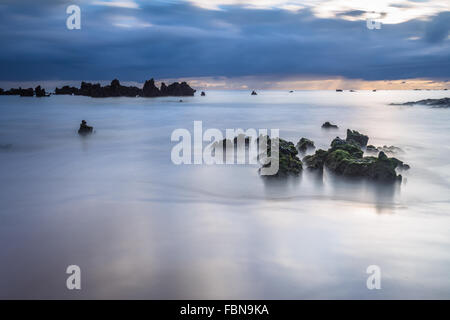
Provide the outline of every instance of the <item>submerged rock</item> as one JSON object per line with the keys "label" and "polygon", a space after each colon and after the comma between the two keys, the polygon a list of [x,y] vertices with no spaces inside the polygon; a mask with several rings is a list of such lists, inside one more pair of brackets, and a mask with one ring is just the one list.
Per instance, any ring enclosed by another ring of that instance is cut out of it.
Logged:
{"label": "submerged rock", "polygon": [[337,129],[338,127],[337,125],[331,124],[331,123],[327,121],[328,122],[326,122],[322,124],[322,128],[327,129]]}
{"label": "submerged rock", "polygon": [[91,134],[93,132],[93,128],[92,126],[88,126],[85,120],[82,120],[80,127],[78,131],[78,134],[83,136]]}
{"label": "submerged rock", "polygon": [[0,150],[7,151],[11,149],[12,149],[12,144],[0,144]]}
{"label": "submerged rock", "polygon": [[385,145],[381,147],[376,147],[372,145],[368,145],[366,148],[366,152],[368,153],[372,153],[377,154],[382,151],[382,152],[392,154],[404,153],[404,152],[401,148],[394,146],[387,146]]}
{"label": "submerged rock", "polygon": [[302,152],[306,152],[307,149],[314,149],[315,147],[314,142],[311,140],[302,137],[299,141],[296,146],[297,149]]}
{"label": "submerged rock", "polygon": [[362,134],[355,130],[354,131],[349,129],[347,129],[347,134],[346,141],[348,142],[352,142],[359,145],[360,147],[364,147],[367,145],[369,138],[368,136]]}
{"label": "submerged rock", "polygon": [[443,98],[439,99],[429,99],[421,100],[413,102],[399,103],[391,103],[391,105],[423,105],[430,106],[433,108],[450,108],[450,98]]}

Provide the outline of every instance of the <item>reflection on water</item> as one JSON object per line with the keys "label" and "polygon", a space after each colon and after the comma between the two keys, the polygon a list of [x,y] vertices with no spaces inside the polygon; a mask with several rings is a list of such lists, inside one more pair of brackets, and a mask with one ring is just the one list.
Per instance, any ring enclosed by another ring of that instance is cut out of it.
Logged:
{"label": "reflection on water", "polygon": [[[2,182],[0,224],[0,298],[397,298],[450,298],[449,186],[450,182],[449,111],[414,107],[387,106],[388,103],[443,97],[445,92],[381,92],[338,93],[332,92],[262,92],[256,97],[244,92],[211,92],[205,97],[186,98],[183,105],[169,99],[54,97],[47,99],[22,99],[18,97],[0,97],[0,177]],[[313,139],[317,147],[325,149],[336,135],[344,138],[347,127],[368,134],[372,145],[395,145],[406,152],[396,156],[412,166],[401,183],[385,185],[336,177],[326,170],[322,173],[305,170],[299,178],[280,181],[260,179],[255,165],[175,166],[170,162],[170,133],[177,128],[193,130],[193,120],[202,120],[205,128],[255,128],[280,129],[280,136],[295,143],[302,137]],[[65,290],[65,268],[71,264],[80,265],[82,272],[82,291],[76,292]],[[373,264],[380,265],[382,272],[382,291],[366,290],[366,267]],[[81,118],[95,126],[96,134],[81,140],[76,133]],[[336,131],[321,130],[321,124],[328,120],[339,125]]]}

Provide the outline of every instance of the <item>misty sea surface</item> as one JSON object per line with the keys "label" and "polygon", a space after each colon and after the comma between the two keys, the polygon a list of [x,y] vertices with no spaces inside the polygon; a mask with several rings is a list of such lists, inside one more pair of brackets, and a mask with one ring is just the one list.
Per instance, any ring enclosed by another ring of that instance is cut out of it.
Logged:
{"label": "misty sea surface", "polygon": [[[339,93],[332,91],[259,91],[257,96],[251,96],[249,91],[207,91],[205,97],[166,98],[94,98],[75,96],[53,96],[46,98],[0,96],[0,298],[34,298],[217,299],[353,299],[450,298],[450,110],[418,106],[394,106],[388,104],[450,96],[446,91],[364,91]],[[338,178],[325,171],[323,175],[305,170],[299,178],[280,183],[269,183],[258,175],[258,165],[174,165],[171,160],[171,150],[177,143],[170,140],[174,129],[185,128],[192,133],[195,120],[203,121],[203,129],[216,128],[224,132],[228,128],[280,129],[280,137],[296,143],[302,137],[313,139],[317,148],[327,149],[335,136],[345,138],[347,127],[369,135],[369,145],[395,145],[405,152],[393,155],[411,166],[401,183],[390,186]],[[70,264],[81,267],[81,290],[68,290],[66,269]],[[375,264],[381,268],[381,290],[368,290],[366,268]],[[95,134],[83,139],[76,133],[82,119],[95,127]],[[326,121],[338,124],[339,130],[322,130],[321,125]]]}

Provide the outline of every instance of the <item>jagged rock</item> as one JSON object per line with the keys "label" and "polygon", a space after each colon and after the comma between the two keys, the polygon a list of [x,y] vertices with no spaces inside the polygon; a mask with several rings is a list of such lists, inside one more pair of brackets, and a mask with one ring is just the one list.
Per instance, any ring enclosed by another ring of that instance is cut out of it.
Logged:
{"label": "jagged rock", "polygon": [[337,125],[331,124],[331,123],[327,121],[328,122],[325,122],[322,126],[322,128],[327,129],[337,129],[338,127]]}
{"label": "jagged rock", "polygon": [[78,131],[78,134],[84,136],[92,133],[93,132],[93,128],[92,126],[88,126],[85,120],[82,120],[80,127]]}
{"label": "jagged rock", "polygon": [[[282,139],[278,137],[279,141],[279,153],[278,151],[279,167],[278,172],[274,175],[265,175],[262,177],[269,178],[284,178],[290,176],[298,176],[301,172],[303,168],[301,160],[297,157],[298,152],[293,143]],[[271,143],[268,142],[268,151],[267,153],[270,158],[272,156],[271,147]],[[270,162],[262,166],[265,167],[271,167],[271,162]],[[273,155],[276,156],[276,154]]]}
{"label": "jagged rock", "polygon": [[79,89],[75,87],[65,86],[61,87],[63,88],[55,88],[55,95],[73,95],[78,94]]}
{"label": "jagged rock", "polygon": [[256,91],[253,90],[251,94],[252,95],[257,95]]}
{"label": "jagged rock", "polygon": [[22,89],[20,86],[17,90],[17,88],[12,88],[8,90],[4,91],[2,89],[1,94],[2,95],[12,95],[29,96],[33,96],[34,94],[34,90],[31,88],[26,89]]}
{"label": "jagged rock", "polygon": [[355,130],[353,131],[349,129],[347,129],[347,134],[346,141],[349,142],[353,142],[361,147],[365,147],[367,144],[369,139],[368,136],[362,134]]}
{"label": "jagged rock", "polygon": [[[145,81],[143,88],[143,91],[142,96],[145,97],[156,97],[161,96],[161,92],[155,85],[153,77],[152,79]],[[167,88],[165,88],[166,93],[167,92]]]}
{"label": "jagged rock", "polygon": [[36,97],[45,97],[46,95],[45,89],[41,88],[41,87],[39,84],[35,89],[35,93]]}
{"label": "jagged rock", "polygon": [[23,97],[32,97],[34,96],[34,92],[33,88],[23,89],[18,88],[20,89],[20,96]]}
{"label": "jagged rock", "polygon": [[197,90],[192,89],[186,82],[177,83],[179,82],[174,82],[167,87],[167,95],[170,96],[194,96],[195,91]]}
{"label": "jagged rock", "polygon": [[193,96],[195,92],[186,82],[179,83],[175,82],[168,86],[163,83],[161,85],[161,89],[158,89],[155,85],[154,79],[147,80],[144,84],[143,89],[132,86],[122,86],[118,80],[114,79],[111,84],[103,87],[98,83],[94,84],[90,83],[82,82],[80,88],[78,89],[74,87],[65,86],[61,88],[55,88],[55,94],[58,95],[62,94],[77,95],[95,97],[120,97],[124,96],[129,97],[138,97],[136,96],[147,97],[174,96]]}
{"label": "jagged rock", "polygon": [[363,152],[360,147],[360,146],[356,144],[351,141],[350,142],[346,140],[341,139],[337,137],[332,141],[330,151],[341,150],[343,150],[347,152],[356,158],[362,158],[363,154]]}
{"label": "jagged rock", "polygon": [[201,96],[206,96],[205,92],[203,90],[201,93]]}
{"label": "jagged rock", "polygon": [[450,108],[450,98],[444,98],[440,99],[429,99],[421,100],[414,102],[409,102],[397,104],[395,103],[391,103],[391,105],[423,105],[430,106],[433,108]]}
{"label": "jagged rock", "polygon": [[296,146],[297,149],[302,152],[306,152],[307,149],[314,149],[315,147],[314,142],[311,140],[302,137],[299,141]]}
{"label": "jagged rock", "polygon": [[312,155],[308,155],[303,158],[303,162],[306,164],[307,168],[311,169],[322,170],[325,162],[325,160],[328,154],[328,152],[324,150],[320,149],[319,149]]}

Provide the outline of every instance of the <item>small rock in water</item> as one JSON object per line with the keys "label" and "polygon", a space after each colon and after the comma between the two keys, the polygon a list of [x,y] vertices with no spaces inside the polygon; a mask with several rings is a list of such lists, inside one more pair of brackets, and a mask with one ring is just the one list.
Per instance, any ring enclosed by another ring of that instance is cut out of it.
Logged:
{"label": "small rock in water", "polygon": [[80,123],[80,127],[77,133],[83,136],[90,134],[93,132],[93,128],[92,126],[88,126],[85,120],[82,120],[81,125]]}
{"label": "small rock in water", "polygon": [[257,95],[256,91],[253,90],[251,94],[252,95]]}
{"label": "small rock in water", "polygon": [[201,93],[201,96],[206,96],[205,92],[203,90]]}
{"label": "small rock in water", "polygon": [[327,121],[328,122],[325,122],[322,126],[322,128],[327,129],[337,129],[338,127],[337,125],[331,124],[331,123]]}

